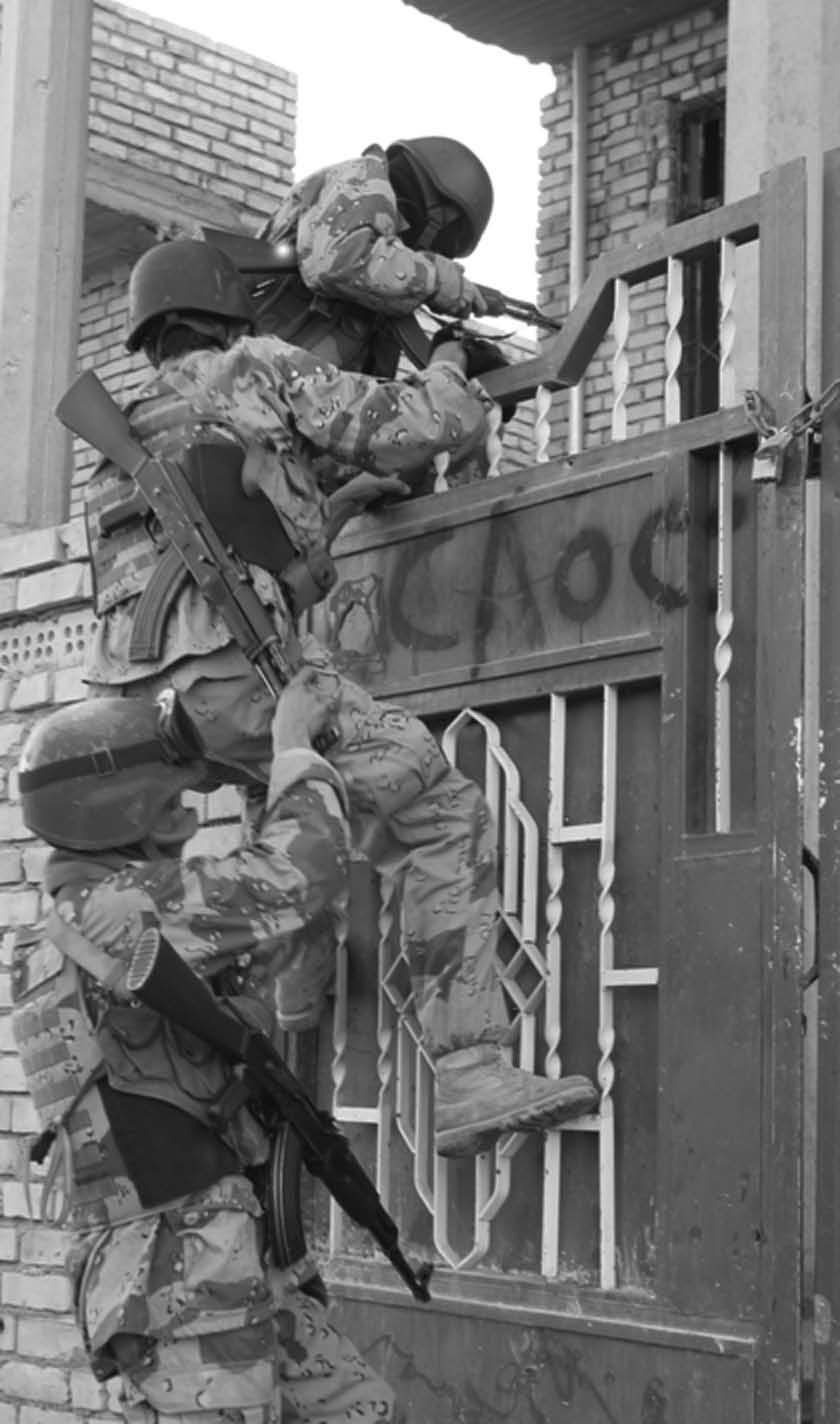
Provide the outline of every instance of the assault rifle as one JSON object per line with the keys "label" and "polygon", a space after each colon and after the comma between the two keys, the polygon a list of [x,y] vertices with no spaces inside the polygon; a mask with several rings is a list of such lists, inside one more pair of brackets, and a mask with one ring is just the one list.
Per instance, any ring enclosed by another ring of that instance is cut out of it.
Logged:
{"label": "assault rifle", "polygon": [[[204,226],[202,230],[206,241],[228,255],[243,275],[259,279],[269,279],[297,269],[297,259],[294,244],[290,239],[273,244],[265,240]],[[563,323],[541,311],[535,304],[509,296],[495,288],[477,283],[473,283],[487,303],[488,314],[494,316],[508,316],[524,323],[548,330],[560,331]]]}
{"label": "assault rifle", "polygon": [[343,1211],[358,1225],[368,1230],[417,1300],[425,1303],[430,1300],[429,1281],[433,1267],[426,1262],[415,1271],[399,1247],[398,1229],[346,1139],[329,1114],[317,1108],[266,1035],[242,1022],[216,998],[209,987],[155,930],[146,930],[136,944],[125,979],[125,990],[160,1015],[196,1035],[231,1063],[241,1066],[246,1084],[299,1136],[307,1170],[323,1182]]}
{"label": "assault rifle", "polygon": [[[131,477],[141,497],[142,510],[152,510],[171,545],[207,602],[222,615],[232,635],[271,693],[276,697],[298,669],[289,659],[271,617],[249,579],[245,563],[234,554],[217,531],[178,463],[154,458],[136,438],[126,418],[93,371],[86,371],[75,380],[57,406],[56,413],[61,422]],[[335,568],[326,550],[315,550],[305,562],[308,575],[327,592],[335,578]]]}

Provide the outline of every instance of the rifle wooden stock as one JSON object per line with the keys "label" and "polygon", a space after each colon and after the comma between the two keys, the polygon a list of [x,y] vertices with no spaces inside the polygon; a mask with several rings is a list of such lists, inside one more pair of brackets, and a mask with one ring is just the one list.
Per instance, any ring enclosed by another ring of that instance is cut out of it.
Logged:
{"label": "rifle wooden stock", "polygon": [[138,942],[126,976],[126,989],[165,1018],[186,1029],[216,1049],[228,1061],[245,1066],[245,1076],[300,1138],[308,1171],[320,1179],[350,1218],[369,1231],[418,1301],[429,1301],[428,1279],[432,1268],[423,1266],[415,1273],[399,1247],[397,1226],[384,1207],[375,1188],[330,1115],[318,1109],[266,1035],[245,1025],[221,1005],[207,985],[163,938],[147,934]]}
{"label": "rifle wooden stock", "polygon": [[56,408],[56,415],[69,430],[82,438],[120,468],[132,475],[149,457],[134,435],[126,417],[91,369],[81,374],[66,391]]}
{"label": "rifle wooden stock", "polygon": [[242,274],[254,276],[278,274],[295,270],[297,266],[297,257],[294,243],[290,240],[275,244],[259,238],[212,228],[203,227],[202,232],[206,241],[227,255]]}

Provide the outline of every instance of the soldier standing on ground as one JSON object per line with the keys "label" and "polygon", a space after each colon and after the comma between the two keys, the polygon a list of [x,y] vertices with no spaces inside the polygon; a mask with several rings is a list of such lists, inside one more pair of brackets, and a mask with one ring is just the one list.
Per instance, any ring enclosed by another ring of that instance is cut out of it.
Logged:
{"label": "soldier standing on ground", "polygon": [[[273,1035],[272,980],[303,942],[334,941],[346,907],[348,845],[344,790],[338,774],[310,745],[333,710],[310,673],[299,674],[280,696],[269,732],[272,751],[263,818],[252,841],[224,857],[180,855],[196,828],[196,812],[182,805],[182,793],[207,775],[198,738],[175,704],[110,697],[51,712],[30,733],[19,766],[25,824],[53,847],[44,876],[56,910],[45,934],[19,935],[13,956],[13,1031],[41,1126],[56,1133],[41,1205],[42,1219],[56,1220],[58,1183],[73,1243],[68,1264],[82,1339],[97,1379],[121,1378],[126,1424],[279,1424],[289,1418],[312,1424],[357,1420],[362,1424],[393,1419],[393,1393],[328,1319],[316,1266],[308,1257],[279,1267],[270,1256],[266,1213],[256,1191],[272,1145],[230,1067],[215,1051],[136,1001],[120,985],[142,926],[152,924],[247,1024]],[[111,966],[104,982],[78,965],[78,940]]]}

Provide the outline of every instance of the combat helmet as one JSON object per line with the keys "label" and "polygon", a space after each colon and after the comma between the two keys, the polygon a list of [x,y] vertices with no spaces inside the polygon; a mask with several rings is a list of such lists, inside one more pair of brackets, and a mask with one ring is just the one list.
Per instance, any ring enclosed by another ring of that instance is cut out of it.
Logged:
{"label": "combat helmet", "polygon": [[241,321],[254,328],[256,315],[251,298],[240,274],[231,258],[208,242],[190,239],[177,239],[158,244],[145,252],[134,265],[129,278],[127,350],[134,352],[143,344],[147,327],[154,318],[173,313],[194,313]]}
{"label": "combat helmet", "polygon": [[73,850],[92,851],[131,845],[148,835],[162,809],[179,791],[199,785],[206,771],[199,735],[171,689],[167,689],[155,700],[115,697],[103,697],[52,711],[36,724],[22,748],[18,769],[23,821],[28,828],[52,845]]}
{"label": "combat helmet", "polygon": [[493,188],[489,174],[475,152],[457,140],[438,135],[395,141],[387,147],[388,172],[397,197],[400,213],[409,226],[403,237],[410,247],[422,247],[452,258],[466,257],[474,251],[487,225],[493,206]]}

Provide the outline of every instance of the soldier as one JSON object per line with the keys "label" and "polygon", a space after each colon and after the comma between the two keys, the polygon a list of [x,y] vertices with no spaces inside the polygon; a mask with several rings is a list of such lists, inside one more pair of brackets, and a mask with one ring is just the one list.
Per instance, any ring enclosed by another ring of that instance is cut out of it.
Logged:
{"label": "soldier", "polygon": [[[269,1252],[267,1218],[254,1188],[271,1146],[261,1122],[237,1091],[238,1078],[214,1050],[130,998],[123,981],[128,959],[144,924],[157,923],[163,935],[248,1023],[272,1034],[271,979],[302,939],[334,938],[346,904],[348,844],[344,792],[339,775],[310,745],[332,709],[307,672],[290,682],[278,701],[271,729],[273,751],[264,815],[254,840],[228,855],[180,857],[196,826],[196,813],[182,804],[182,791],[198,784],[206,772],[196,733],[174,700],[101,699],[51,712],[30,733],[19,764],[24,823],[53,847],[43,881],[55,907],[44,934],[20,934],[13,954],[13,1031],[40,1124],[55,1136],[40,1212],[44,1220],[66,1220],[73,1237],[68,1263],[82,1338],[97,1379],[121,1378],[124,1415],[129,1424],[279,1424],[288,1417],[312,1423],[393,1419],[393,1392],[328,1320],[314,1263],[305,1258],[280,1269]],[[101,978],[79,966],[97,952],[107,971]],[[57,1182],[63,1182],[63,1210],[58,1212]]]}
{"label": "soldier", "polygon": [[[283,549],[311,554],[323,537],[324,505],[311,461],[318,452],[368,468],[367,487],[425,466],[438,452],[467,453],[483,435],[486,398],[463,377],[453,343],[441,345],[430,368],[403,381],[386,382],[341,371],[275,337],[248,337],[252,306],[232,262],[204,242],[180,241],[153,248],[135,265],[129,292],[129,348],[142,348],[158,371],[128,410],[135,435],[155,454],[180,458],[238,453],[241,473],[225,483],[229,537],[251,563],[255,582],[283,640],[290,672],[303,663],[318,668],[322,685],[337,704],[338,742],[329,755],[348,787],[353,835],[381,869],[399,869],[403,885],[405,945],[424,1044],[436,1065],[435,1146],[447,1155],[471,1155],[507,1131],[538,1131],[592,1108],[597,1096],[587,1078],[549,1081],[510,1066],[500,1049],[510,1034],[494,960],[498,926],[495,826],[479,788],[448,763],[425,725],[395,705],[380,703],[338,672],[325,648],[295,630],[295,592],[284,578]],[[163,687],[174,687],[224,777],[266,780],[272,700],[244,655],[193,585],[158,579],[166,564],[165,531],[152,530],[131,503],[132,481],[106,462],[93,475],[85,495],[98,624],[86,670],[93,692],[152,697]],[[320,943],[277,976],[278,1007],[285,1028],[302,1028],[317,1022],[334,968],[333,948]],[[262,552],[245,538],[251,523],[243,487],[255,493]]]}
{"label": "soldier", "polygon": [[415,351],[423,336],[412,317],[419,306],[457,318],[488,313],[487,301],[454,259],[472,254],[486,227],[493,205],[492,182],[483,164],[468,147],[450,138],[431,136],[393,142],[386,149],[373,145],[360,156],[322,169],[297,183],[259,235],[279,248],[286,246],[296,255],[297,269],[271,283],[266,300],[259,305],[258,332],[278,335],[342,367],[388,377],[395,375],[401,350]]}

